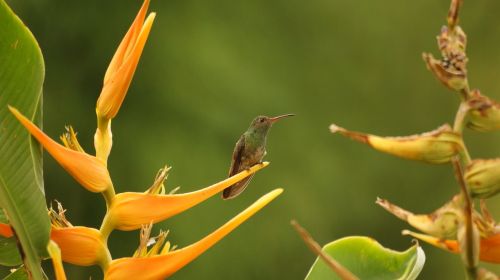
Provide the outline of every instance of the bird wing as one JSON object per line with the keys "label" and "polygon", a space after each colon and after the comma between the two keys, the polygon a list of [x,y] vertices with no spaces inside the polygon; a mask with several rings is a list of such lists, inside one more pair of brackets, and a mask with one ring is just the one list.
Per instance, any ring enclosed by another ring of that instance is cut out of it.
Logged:
{"label": "bird wing", "polygon": [[[231,165],[229,172],[229,177],[234,175],[240,172],[240,169],[242,161],[242,155],[245,148],[245,138],[243,134],[236,144],[234,149],[233,154]],[[253,174],[237,183],[233,184],[232,186],[228,187],[224,190],[222,195],[223,199],[230,199],[235,197],[241,193],[246,187],[250,181],[253,176]]]}
{"label": "bird wing", "polygon": [[239,173],[239,171],[242,159],[242,155],[245,148],[245,139],[244,135],[242,135],[237,142],[234,148],[232,156],[232,160],[231,165],[229,171],[229,177]]}

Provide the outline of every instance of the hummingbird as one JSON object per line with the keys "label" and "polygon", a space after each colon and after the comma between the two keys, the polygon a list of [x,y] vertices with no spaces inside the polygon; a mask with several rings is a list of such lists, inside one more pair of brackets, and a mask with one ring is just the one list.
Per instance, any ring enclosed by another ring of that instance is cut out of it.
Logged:
{"label": "hummingbird", "polygon": [[[241,135],[234,148],[231,165],[229,171],[229,177],[249,168],[258,163],[261,163],[263,158],[266,154],[266,141],[269,130],[274,123],[279,120],[286,117],[294,116],[294,114],[286,114],[274,117],[258,116],[253,120],[249,128]],[[231,199],[237,196],[244,191],[253,176],[253,174],[223,190],[222,199]]]}

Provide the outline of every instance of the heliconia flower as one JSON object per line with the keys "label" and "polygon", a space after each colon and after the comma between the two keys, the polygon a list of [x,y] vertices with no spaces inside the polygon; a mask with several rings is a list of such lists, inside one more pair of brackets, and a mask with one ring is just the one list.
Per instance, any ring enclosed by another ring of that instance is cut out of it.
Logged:
{"label": "heliconia flower", "polygon": [[356,141],[370,145],[374,149],[406,159],[424,161],[424,162],[438,164],[450,162],[457,154],[463,151],[463,144],[460,135],[452,131],[451,127],[447,124],[442,126],[435,130],[423,134],[401,137],[384,137],[347,130],[332,123],[329,130],[333,133],[339,133]]}
{"label": "heliconia flower", "polygon": [[76,265],[83,266],[99,265],[103,268],[107,266],[111,258],[109,251],[99,230],[92,228],[81,226],[74,226],[66,220],[64,213],[65,211],[60,203],[58,203],[59,212],[56,212],[52,207],[49,211],[49,215],[51,219],[51,230],[50,239],[57,243],[61,251],[62,259],[66,262]]}
{"label": "heliconia flower", "polygon": [[9,238],[13,236],[13,232],[11,226],[9,224],[1,223],[0,224],[0,236],[2,236],[6,238]]}
{"label": "heliconia flower", "polygon": [[31,134],[32,136],[36,138],[47,151],[72,177],[88,190],[92,192],[102,192],[109,188],[113,188],[111,179],[105,164],[102,160],[88,154],[65,147],[59,144],[50,138],[29,120],[13,107],[9,106],[9,108],[12,113]]}
{"label": "heliconia flower", "polygon": [[76,265],[83,266],[90,266],[98,264],[98,265],[105,266],[109,260],[108,251],[106,248],[99,230],[92,228],[81,226],[76,226],[60,228],[52,226],[50,238],[58,244],[61,249],[62,255],[62,259],[66,262]]}
{"label": "heliconia flower", "polygon": [[126,34],[122,40],[111,61],[105,74],[103,87],[97,103],[96,110],[98,118],[111,119],[115,117],[124,99],[134,74],[150,31],[155,17],[155,13],[150,13],[144,21],[149,4],[149,0],[145,0],[134,21]]}
{"label": "heliconia flower", "polygon": [[[492,263],[500,264],[500,233],[495,233],[490,236],[486,237],[482,237],[480,240],[480,245],[479,260]],[[418,239],[426,242],[434,246],[448,251],[454,253],[460,253],[460,247],[457,240],[453,240],[441,239],[433,236],[412,232],[405,229],[402,233],[405,235],[410,235]]]}
{"label": "heliconia flower", "polygon": [[[457,237],[457,233],[460,224],[464,222],[465,218],[463,215],[463,201],[462,196],[460,194],[453,196],[452,200],[447,203],[430,214],[415,214],[389,202],[385,199],[377,198],[376,203],[397,217],[423,232],[442,239],[451,238],[453,239]],[[483,201],[481,204],[483,215],[473,209],[472,219],[482,236],[488,236],[495,232],[495,228],[496,222],[491,219]]]}
{"label": "heliconia flower", "polygon": [[64,270],[61,257],[61,251],[57,243],[52,240],[50,240],[48,245],[47,246],[47,250],[52,260],[53,265],[56,278],[56,280],[67,280]]}
{"label": "heliconia flower", "polygon": [[222,181],[200,190],[181,194],[159,194],[149,192],[153,189],[157,191],[156,184],[147,191],[143,193],[133,192],[125,192],[117,194],[113,199],[103,225],[102,229],[109,231],[113,229],[128,231],[141,228],[142,225],[161,221],[175,215],[196,205],[236,183],[249,176],[268,165],[268,161],[261,164],[257,164],[252,167]]}
{"label": "heliconia flower", "polygon": [[452,200],[440,208],[430,214],[415,214],[397,206],[384,199],[377,198],[376,203],[399,218],[407,222],[412,226],[428,234],[442,238],[455,238],[457,233],[459,223],[463,220],[462,214],[463,212],[463,207],[460,202],[460,195],[456,195]]}
{"label": "heliconia flower", "polygon": [[265,195],[239,214],[222,226],[213,232],[197,242],[181,249],[173,250],[161,250],[158,255],[149,255],[145,257],[130,257],[113,260],[105,272],[105,280],[124,279],[162,279],[167,278],[192,261],[219,241],[237,227],[282,193],[283,189],[277,189]]}

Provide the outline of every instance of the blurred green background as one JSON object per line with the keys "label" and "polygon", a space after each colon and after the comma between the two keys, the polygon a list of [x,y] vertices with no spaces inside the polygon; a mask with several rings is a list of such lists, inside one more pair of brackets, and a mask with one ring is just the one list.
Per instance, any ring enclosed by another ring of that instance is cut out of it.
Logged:
{"label": "blurred green background", "polygon": [[[190,244],[214,230],[265,193],[277,187],[285,188],[283,195],[214,247],[172,277],[178,279],[303,279],[315,258],[288,223],[294,217],[322,244],[347,235],[365,235],[373,237],[387,247],[402,250],[411,246],[411,239],[400,234],[401,230],[410,227],[373,203],[378,195],[415,212],[427,213],[440,206],[459,190],[450,165],[437,166],[406,161],[377,152],[328,131],[329,124],[334,122],[347,128],[383,135],[407,135],[431,130],[446,122],[452,122],[458,103],[458,96],[444,88],[426,69],[420,55],[424,50],[438,54],[435,38],[444,22],[450,0],[397,1],[275,0],[152,0],[151,7],[158,15],[124,105],[113,123],[114,144],[109,166],[117,191],[142,191],[151,184],[158,169],[166,164],[174,166],[165,185],[170,189],[179,185],[184,193],[207,186],[226,177],[234,144],[256,115],[294,113],[298,116],[277,124],[269,134],[267,159],[272,164],[256,175],[247,191],[236,200],[222,201],[218,196],[156,226],[154,232],[162,228],[171,230],[170,240],[181,247]],[[46,78],[44,94],[44,130],[55,139],[69,123],[78,131],[81,144],[89,151],[93,151],[93,136],[95,129],[95,104],[102,85],[103,74],[117,46],[140,6],[140,1],[39,1],[9,0],[9,4],[33,32],[40,43],[46,61]],[[466,1],[461,14],[461,24],[468,36],[469,74],[472,87],[495,99],[500,99],[499,69],[500,19],[495,11],[500,9],[500,1]],[[58,199],[68,209],[67,215],[73,224],[98,227],[105,211],[103,199],[98,195],[86,192],[47,155],[45,159],[45,184],[48,200]],[[462,279],[464,274],[459,257],[423,244],[427,259],[420,279]],[[500,157],[500,133],[481,134],[467,130],[465,137],[472,157]],[[113,232],[110,242],[113,258],[131,255],[139,242],[137,232]],[[68,279],[99,279],[103,276],[97,268],[83,268],[67,265]],[[492,213],[499,219],[500,207],[498,197],[489,201]]]}

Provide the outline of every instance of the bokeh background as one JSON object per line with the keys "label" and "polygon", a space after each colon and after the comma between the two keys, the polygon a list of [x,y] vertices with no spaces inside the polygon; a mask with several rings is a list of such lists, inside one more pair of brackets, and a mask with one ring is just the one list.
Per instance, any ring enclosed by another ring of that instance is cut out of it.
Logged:
{"label": "bokeh background", "polygon": [[[225,222],[265,193],[277,187],[285,188],[283,195],[199,258],[174,275],[172,279],[302,279],[315,259],[288,223],[294,217],[322,244],[347,235],[368,235],[393,249],[402,250],[411,246],[411,239],[399,233],[408,226],[373,203],[378,195],[415,212],[427,213],[440,206],[459,191],[450,165],[437,166],[406,161],[380,153],[328,131],[329,124],[333,122],[351,129],[383,135],[407,135],[431,130],[446,122],[452,122],[458,105],[458,96],[446,89],[427,71],[421,58],[423,50],[438,54],[435,38],[444,22],[450,0],[397,1],[275,0],[152,0],[151,10],[159,13],[126,100],[113,125],[114,143],[109,166],[117,191],[142,191],[151,184],[158,169],[166,164],[174,166],[166,183],[169,189],[180,185],[183,192],[199,189],[226,177],[234,144],[256,115],[294,113],[298,116],[275,125],[269,135],[267,160],[272,164],[256,175],[247,191],[235,200],[223,201],[218,196],[154,227],[155,234],[161,228],[171,230],[170,241],[182,247],[201,238]],[[45,56],[46,74],[44,97],[44,130],[53,137],[60,135],[67,124],[73,124],[85,149],[93,151],[93,136],[95,129],[95,103],[102,85],[103,74],[118,44],[140,6],[140,1],[87,1],[9,0],[10,4],[37,37]],[[468,36],[469,71],[471,86],[496,99],[500,99],[500,35],[499,0],[465,1],[460,22]],[[105,210],[101,196],[86,192],[47,155],[45,159],[45,184],[48,200],[58,199],[68,209],[67,215],[73,224],[98,227]],[[420,279],[462,279],[464,274],[459,257],[423,244],[427,259]],[[473,158],[500,156],[500,133],[481,134],[467,130],[465,137]],[[130,256],[139,242],[137,232],[113,232],[109,243],[114,257]],[[66,265],[70,279],[99,279],[103,276],[97,268],[83,268]],[[498,197],[489,201],[492,213],[499,219],[500,209]]]}

